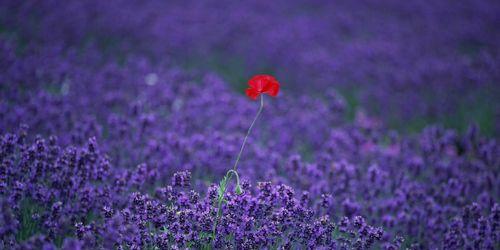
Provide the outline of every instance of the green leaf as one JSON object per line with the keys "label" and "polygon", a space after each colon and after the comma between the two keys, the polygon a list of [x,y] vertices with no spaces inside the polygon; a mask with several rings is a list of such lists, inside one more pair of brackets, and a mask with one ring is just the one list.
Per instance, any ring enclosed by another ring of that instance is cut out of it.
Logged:
{"label": "green leaf", "polygon": [[225,176],[220,182],[218,191],[219,199],[219,200],[223,198],[225,190],[226,190],[227,181],[227,177]]}

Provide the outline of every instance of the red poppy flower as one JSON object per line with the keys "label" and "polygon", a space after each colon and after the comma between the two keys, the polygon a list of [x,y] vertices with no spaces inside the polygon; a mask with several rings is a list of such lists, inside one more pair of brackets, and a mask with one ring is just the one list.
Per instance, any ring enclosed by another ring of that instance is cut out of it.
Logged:
{"label": "red poppy flower", "polygon": [[254,75],[248,82],[248,83],[250,87],[246,89],[246,95],[250,97],[251,99],[255,100],[257,99],[259,95],[264,93],[274,97],[278,95],[280,85],[278,81],[272,76],[268,75]]}

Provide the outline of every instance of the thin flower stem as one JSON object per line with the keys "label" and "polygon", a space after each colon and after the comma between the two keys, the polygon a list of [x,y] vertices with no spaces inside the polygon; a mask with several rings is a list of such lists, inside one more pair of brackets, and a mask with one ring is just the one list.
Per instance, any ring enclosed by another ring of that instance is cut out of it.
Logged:
{"label": "thin flower stem", "polygon": [[246,136],[245,136],[241,147],[235,162],[233,168],[234,172],[235,171],[237,170],[237,166],[238,164],[243,151],[246,144],[246,142],[248,138],[255,123],[259,117],[263,109],[264,105],[264,95],[260,95],[260,106],[258,111],[255,117],[247,131]]}
{"label": "thin flower stem", "polygon": [[237,179],[237,187],[241,189],[240,185],[239,178],[237,171],[237,167],[240,159],[248,138],[255,123],[259,117],[262,112],[264,105],[264,96],[260,94],[260,106],[258,111],[249,128],[248,129],[243,141],[242,145],[238,154],[235,162],[233,168],[228,171],[224,177],[223,181],[224,185],[219,185],[219,190],[220,190],[217,202],[217,212],[213,227],[212,236],[212,240],[214,243],[216,236],[216,230],[219,219],[222,213],[222,202],[223,204],[225,194],[227,190],[227,186],[233,175],[235,175]]}
{"label": "thin flower stem", "polygon": [[240,185],[240,181],[239,176],[237,172],[234,170],[233,169],[229,170],[226,174],[227,177],[228,175],[228,183],[229,181],[232,177],[232,175],[235,175],[236,177],[237,185]]}

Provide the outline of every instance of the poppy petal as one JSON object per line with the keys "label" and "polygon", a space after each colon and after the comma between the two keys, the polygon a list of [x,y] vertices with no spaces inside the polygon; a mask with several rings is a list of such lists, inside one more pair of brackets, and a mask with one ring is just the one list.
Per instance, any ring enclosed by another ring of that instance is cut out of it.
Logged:
{"label": "poppy petal", "polygon": [[246,90],[247,95],[251,98],[255,100],[258,96],[259,94],[264,93],[274,97],[278,94],[280,86],[278,81],[272,76],[263,74],[259,75],[256,75],[251,78],[248,82],[250,88]]}
{"label": "poppy petal", "polygon": [[249,86],[253,88],[257,91],[261,92],[265,86],[265,82],[268,81],[269,76],[265,75],[254,75],[248,82]]}
{"label": "poppy petal", "polygon": [[257,98],[260,94],[261,93],[254,88],[250,87],[251,88],[247,88],[245,92],[247,96],[254,100],[258,99]]}
{"label": "poppy petal", "polygon": [[264,92],[267,94],[274,97],[277,96],[277,95],[279,91],[279,87],[280,87],[279,83],[275,82],[270,82],[268,86],[266,91]]}

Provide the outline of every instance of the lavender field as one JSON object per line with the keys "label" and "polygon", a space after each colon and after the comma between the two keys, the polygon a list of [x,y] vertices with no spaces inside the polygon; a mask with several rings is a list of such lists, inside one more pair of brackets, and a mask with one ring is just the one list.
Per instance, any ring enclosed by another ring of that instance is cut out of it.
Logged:
{"label": "lavender field", "polygon": [[[361,0],[295,0],[257,1],[69,0],[0,0],[0,249],[345,249],[500,249],[500,39],[500,1],[491,0]],[[261,74],[273,75],[269,87],[248,79]]]}

